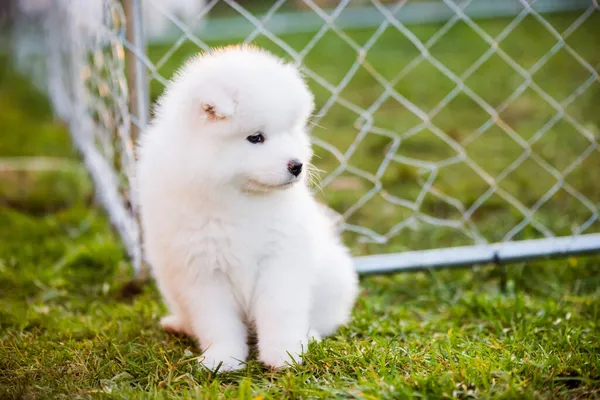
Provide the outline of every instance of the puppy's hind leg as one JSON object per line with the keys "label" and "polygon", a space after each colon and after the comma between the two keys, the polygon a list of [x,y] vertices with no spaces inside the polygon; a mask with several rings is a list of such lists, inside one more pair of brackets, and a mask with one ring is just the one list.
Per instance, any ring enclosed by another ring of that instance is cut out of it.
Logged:
{"label": "puppy's hind leg", "polygon": [[189,324],[189,319],[186,318],[187,314],[184,307],[185,303],[181,296],[176,279],[171,280],[167,274],[161,273],[162,271],[157,272],[157,281],[158,287],[166,304],[170,314],[160,319],[160,326],[167,332],[175,334],[182,334],[193,337],[193,332]]}
{"label": "puppy's hind leg", "polygon": [[331,335],[342,325],[346,324],[350,318],[353,306],[359,290],[358,285],[358,277],[351,258],[345,249],[337,245],[329,250],[323,259],[317,275],[317,280],[313,292],[310,316],[311,329],[317,332],[324,337]]}
{"label": "puppy's hind leg", "polygon": [[170,333],[179,334],[183,334],[192,337],[193,333],[185,323],[181,317],[177,315],[174,314],[161,318],[160,323],[164,330]]}

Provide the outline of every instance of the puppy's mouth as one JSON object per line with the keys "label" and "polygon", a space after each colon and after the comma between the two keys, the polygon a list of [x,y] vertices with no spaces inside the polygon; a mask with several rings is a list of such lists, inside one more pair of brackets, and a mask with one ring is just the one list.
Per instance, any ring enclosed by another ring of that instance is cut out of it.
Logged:
{"label": "puppy's mouth", "polygon": [[274,190],[282,190],[288,188],[301,180],[297,178],[295,178],[285,182],[277,184],[269,184],[252,179],[248,179],[247,189],[250,191],[260,191],[264,192]]}

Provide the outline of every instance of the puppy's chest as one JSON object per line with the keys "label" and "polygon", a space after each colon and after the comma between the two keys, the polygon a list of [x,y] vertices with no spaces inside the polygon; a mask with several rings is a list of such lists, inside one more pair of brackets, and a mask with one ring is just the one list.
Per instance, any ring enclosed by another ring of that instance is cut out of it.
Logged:
{"label": "puppy's chest", "polygon": [[192,257],[199,266],[211,270],[219,270],[228,274],[253,271],[257,268],[263,246],[259,238],[264,238],[264,233],[256,227],[252,229],[242,223],[234,223],[219,219],[208,219],[191,230],[190,234],[189,249]]}

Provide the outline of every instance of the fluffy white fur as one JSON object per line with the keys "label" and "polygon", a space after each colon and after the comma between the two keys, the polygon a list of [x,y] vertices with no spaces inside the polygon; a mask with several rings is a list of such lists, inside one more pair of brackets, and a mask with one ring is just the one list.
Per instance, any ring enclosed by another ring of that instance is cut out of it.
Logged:
{"label": "fluffy white fur", "polygon": [[[358,290],[357,277],[347,248],[343,246],[324,207],[316,202],[306,182],[306,171],[312,152],[305,126],[313,108],[313,98],[296,68],[259,49],[248,47],[230,47],[193,58],[182,68],[159,101],[154,121],[141,139],[138,168],[139,194],[147,257],[170,313],[160,322],[168,330],[182,332],[197,338],[203,353],[202,363],[212,369],[222,363],[221,371],[240,369],[248,355],[247,335],[249,326],[256,329],[260,360],[270,368],[282,367],[293,358],[299,363],[309,341],[329,335],[348,321]],[[291,159],[304,163],[303,172],[296,178],[287,168]],[[251,144],[246,138],[258,132],[264,133],[265,143]]]}

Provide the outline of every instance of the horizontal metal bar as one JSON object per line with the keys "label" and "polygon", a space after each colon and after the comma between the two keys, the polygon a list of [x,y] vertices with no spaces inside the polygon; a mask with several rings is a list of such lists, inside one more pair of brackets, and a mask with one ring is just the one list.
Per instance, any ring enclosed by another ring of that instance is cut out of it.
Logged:
{"label": "horizontal metal bar", "polygon": [[387,274],[399,272],[458,267],[489,263],[506,264],[527,260],[588,254],[600,252],[600,234],[587,234],[585,235],[528,240],[484,245],[467,246],[389,254],[384,254],[356,257],[355,264],[358,273],[362,275],[381,274]]}

